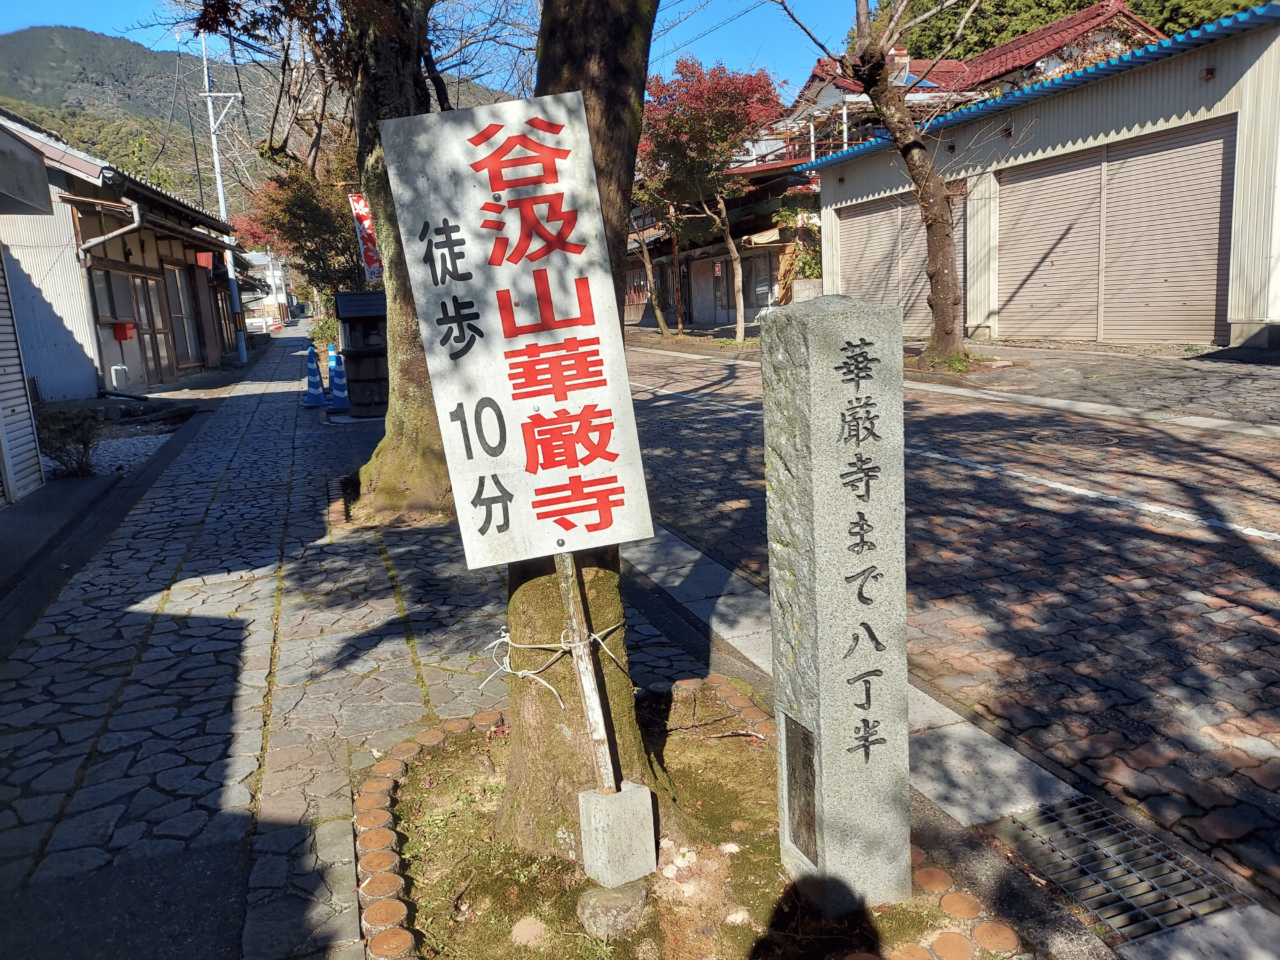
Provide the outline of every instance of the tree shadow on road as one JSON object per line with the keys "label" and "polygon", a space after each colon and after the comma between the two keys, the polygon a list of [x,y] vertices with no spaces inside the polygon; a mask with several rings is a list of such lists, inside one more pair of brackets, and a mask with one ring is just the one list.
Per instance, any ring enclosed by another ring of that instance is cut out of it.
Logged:
{"label": "tree shadow on road", "polygon": [[[913,421],[908,443],[924,452],[970,461],[964,464],[908,453],[909,651],[914,672],[942,692],[985,715],[1033,749],[1203,849],[1210,848],[1280,880],[1280,809],[1266,772],[1280,754],[1280,712],[1275,653],[1280,634],[1280,550],[1267,541],[1224,528],[1230,523],[1267,527],[1280,481],[1274,466],[1204,434],[1175,434],[1167,427],[1070,419],[1046,447],[1044,416],[1003,412],[923,416]],[[1112,433],[1118,441],[1103,450],[1072,440],[1072,430]],[[1194,523],[1141,509],[1150,501],[1202,519]],[[1138,502],[1121,504],[1086,495],[1081,488]],[[973,447],[969,438],[998,437],[995,446]],[[1076,489],[1045,488],[1035,477]],[[1025,476],[985,470],[978,463]]]}

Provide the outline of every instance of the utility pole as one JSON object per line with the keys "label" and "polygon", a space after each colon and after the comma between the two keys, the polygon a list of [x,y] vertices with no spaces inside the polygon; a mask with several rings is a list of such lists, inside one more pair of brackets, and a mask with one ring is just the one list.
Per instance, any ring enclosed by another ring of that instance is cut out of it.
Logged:
{"label": "utility pole", "polygon": [[[211,80],[207,56],[207,43],[204,33],[201,37],[205,85],[204,95],[207,104],[213,162],[220,217],[226,223],[227,211],[217,138],[217,131],[231,106],[241,95],[237,93],[215,93],[211,91]],[[241,363],[248,363],[243,326],[243,309],[241,303],[232,248],[227,248],[224,253],[237,329],[236,342],[238,358]],[[215,120],[214,98],[224,98],[228,101]]]}

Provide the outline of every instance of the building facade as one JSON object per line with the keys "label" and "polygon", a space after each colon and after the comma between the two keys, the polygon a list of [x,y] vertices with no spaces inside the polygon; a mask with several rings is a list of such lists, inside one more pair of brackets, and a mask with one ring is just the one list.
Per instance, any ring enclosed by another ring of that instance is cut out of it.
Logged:
{"label": "building facade", "polygon": [[68,145],[53,134],[14,115],[0,114],[0,128],[43,156],[52,217],[18,212],[0,215],[0,237],[17,335],[22,346],[27,384],[33,400],[59,401],[96,397],[101,390],[135,394],[176,381],[184,373],[219,367],[225,354],[235,354],[237,330],[243,327],[231,299],[222,253],[234,245],[229,224]]}
{"label": "building facade", "polygon": [[[1280,86],[1280,4],[1270,4],[1023,90],[952,111],[925,128],[930,150],[952,187],[958,265],[964,282],[967,331],[973,337],[1256,345],[1280,344],[1280,114],[1274,101]],[[889,143],[878,139],[808,165],[820,172],[824,246],[824,291],[904,306],[906,336],[928,333],[923,227],[907,180]]]}
{"label": "building facade", "polygon": [[[3,245],[0,241],[0,506],[15,502],[41,485],[44,479],[33,409],[10,295]],[[43,156],[22,141],[0,128],[0,215],[52,217],[53,211],[47,188]]]}

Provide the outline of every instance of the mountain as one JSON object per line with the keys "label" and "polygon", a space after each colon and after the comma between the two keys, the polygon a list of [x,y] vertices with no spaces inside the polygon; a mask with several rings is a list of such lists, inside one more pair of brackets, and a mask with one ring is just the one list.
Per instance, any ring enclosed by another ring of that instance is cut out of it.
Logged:
{"label": "mountain", "polygon": [[[55,26],[28,28],[0,36],[0,97],[32,104],[48,110],[76,110],[103,116],[123,114],[150,119],[165,119],[173,92],[175,72],[187,92],[203,89],[202,60],[198,57],[149,49],[131,40],[101,34],[74,27]],[[211,61],[210,68],[215,90],[234,91],[240,85],[259,88],[274,99],[273,81],[257,67],[242,67],[238,74],[232,65]],[[447,76],[447,88],[456,105],[467,107],[509,99],[509,95],[467,81]],[[193,99],[190,105],[193,110],[204,105]],[[182,89],[177,102],[182,111]]]}
{"label": "mountain", "polygon": [[[76,27],[55,26],[29,28],[0,36],[0,96],[31,103],[49,110],[75,109],[101,115],[124,113],[139,117],[164,117],[174,81],[176,59],[179,73],[191,83],[199,82],[201,58],[152,50],[128,39],[99,34]],[[235,89],[234,69],[222,64],[212,64],[215,84],[223,89]]]}
{"label": "mountain", "polygon": [[[67,26],[32,27],[0,36],[0,106],[59,134],[71,145],[209,209],[217,208],[213,191],[206,106],[199,94],[204,86],[202,59],[182,53],[153,51],[133,41]],[[230,214],[244,212],[246,191],[281,169],[259,154],[276,101],[278,74],[255,65],[234,65],[210,61],[210,71],[215,91],[244,91],[245,103],[232,107],[219,137]],[[447,88],[456,105],[466,107],[509,99],[507,94],[447,76]],[[346,113],[343,93],[330,100],[328,115],[333,122]],[[297,156],[304,155],[309,135],[297,129],[291,142]]]}

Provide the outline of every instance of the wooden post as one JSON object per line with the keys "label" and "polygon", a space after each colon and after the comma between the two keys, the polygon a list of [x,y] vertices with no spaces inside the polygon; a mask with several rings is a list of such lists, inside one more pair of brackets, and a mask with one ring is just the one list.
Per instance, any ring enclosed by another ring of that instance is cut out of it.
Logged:
{"label": "wooden post", "polygon": [[583,708],[594,751],[599,793],[608,795],[619,791],[614,775],[614,767],[605,724],[600,692],[596,682],[594,665],[588,640],[590,636],[577,577],[577,573],[572,552],[564,552],[554,555],[561,594],[569,614],[570,647],[582,694]]}

